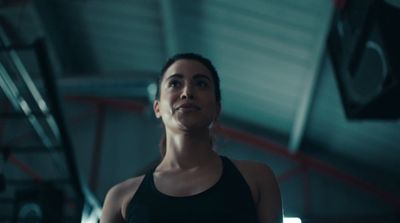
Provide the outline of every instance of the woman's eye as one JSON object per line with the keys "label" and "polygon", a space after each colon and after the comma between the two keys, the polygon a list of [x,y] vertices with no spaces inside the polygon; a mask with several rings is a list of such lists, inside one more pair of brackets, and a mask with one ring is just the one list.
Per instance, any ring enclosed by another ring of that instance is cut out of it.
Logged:
{"label": "woman's eye", "polygon": [[208,87],[208,82],[206,81],[200,80],[196,82],[196,85],[203,88]]}
{"label": "woman's eye", "polygon": [[168,83],[168,87],[176,88],[180,86],[181,83],[177,80],[172,80]]}

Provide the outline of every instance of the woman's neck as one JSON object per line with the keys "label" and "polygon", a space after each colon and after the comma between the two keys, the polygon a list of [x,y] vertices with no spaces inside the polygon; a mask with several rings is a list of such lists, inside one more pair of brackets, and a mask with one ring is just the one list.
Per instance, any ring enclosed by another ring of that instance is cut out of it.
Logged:
{"label": "woman's neck", "polygon": [[185,134],[170,134],[169,135],[167,131],[166,148],[166,152],[165,156],[159,166],[170,169],[190,169],[202,166],[207,164],[208,162],[213,161],[219,156],[213,151],[211,138],[208,131],[203,133],[191,134],[183,133]]}

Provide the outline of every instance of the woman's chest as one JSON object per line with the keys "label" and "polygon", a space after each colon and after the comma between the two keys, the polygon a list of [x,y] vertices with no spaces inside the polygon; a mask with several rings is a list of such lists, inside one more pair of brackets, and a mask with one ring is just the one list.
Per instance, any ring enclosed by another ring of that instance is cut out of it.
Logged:
{"label": "woman's chest", "polygon": [[213,187],[219,180],[221,176],[221,171],[213,171],[215,172],[207,171],[199,171],[197,172],[178,172],[171,174],[154,174],[153,176],[154,184],[157,190],[162,193],[171,196],[179,197],[190,196],[201,193]]}

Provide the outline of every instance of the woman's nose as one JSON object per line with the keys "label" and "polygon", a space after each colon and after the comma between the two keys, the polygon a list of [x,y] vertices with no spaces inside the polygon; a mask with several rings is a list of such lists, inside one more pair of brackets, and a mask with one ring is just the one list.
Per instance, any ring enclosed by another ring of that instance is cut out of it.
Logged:
{"label": "woman's nose", "polygon": [[182,89],[181,98],[182,99],[194,99],[194,95],[192,87],[189,83],[188,85],[187,85]]}

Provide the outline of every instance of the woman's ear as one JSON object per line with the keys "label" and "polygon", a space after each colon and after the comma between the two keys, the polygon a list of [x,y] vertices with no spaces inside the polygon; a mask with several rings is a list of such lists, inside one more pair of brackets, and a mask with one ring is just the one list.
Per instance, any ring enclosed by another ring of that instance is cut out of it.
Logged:
{"label": "woman's ear", "polygon": [[159,100],[154,100],[153,104],[153,108],[156,118],[160,119],[159,118],[161,117],[160,110],[159,106],[160,104]]}

